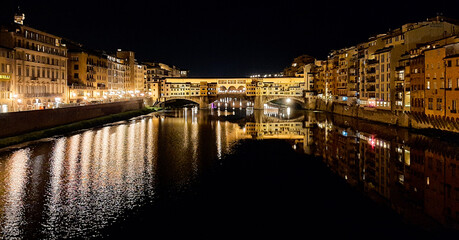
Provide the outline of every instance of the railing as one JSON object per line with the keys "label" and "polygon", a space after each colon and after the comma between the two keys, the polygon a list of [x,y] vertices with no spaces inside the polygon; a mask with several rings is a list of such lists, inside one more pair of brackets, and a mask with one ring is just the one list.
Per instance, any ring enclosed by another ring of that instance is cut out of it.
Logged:
{"label": "railing", "polygon": [[369,65],[371,65],[379,63],[379,61],[375,59],[370,59],[365,62]]}
{"label": "railing", "polygon": [[376,80],[377,79],[373,76],[371,77],[366,78],[366,82],[375,82]]}
{"label": "railing", "polygon": [[370,87],[365,90],[367,91],[375,91],[375,87]]}
{"label": "railing", "polygon": [[71,89],[95,89],[94,87],[88,86],[84,86],[75,85],[68,87]]}
{"label": "railing", "polygon": [[371,69],[367,69],[366,73],[368,74],[372,74],[376,73],[376,69],[374,68],[369,68]]}
{"label": "railing", "polygon": [[27,98],[32,97],[60,97],[64,94],[54,93],[26,93],[22,95]]}

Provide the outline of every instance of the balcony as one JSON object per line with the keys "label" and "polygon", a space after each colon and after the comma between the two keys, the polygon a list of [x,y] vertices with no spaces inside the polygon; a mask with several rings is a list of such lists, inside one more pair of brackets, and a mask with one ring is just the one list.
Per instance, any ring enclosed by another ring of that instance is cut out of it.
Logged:
{"label": "balcony", "polygon": [[377,79],[373,76],[371,77],[366,78],[366,82],[368,83],[377,81],[375,80]]}
{"label": "balcony", "polygon": [[367,69],[366,73],[369,74],[375,74],[376,73],[376,69],[374,68],[369,68],[371,69]]}
{"label": "balcony", "polygon": [[25,94],[22,95],[26,98],[41,97],[61,97],[62,94],[50,93],[27,93]]}
{"label": "balcony", "polygon": [[365,62],[369,65],[377,64],[380,62],[376,59],[369,59]]}
{"label": "balcony", "polygon": [[395,89],[396,91],[397,92],[403,92],[404,91],[404,87],[399,85],[398,86],[397,85]]}
{"label": "balcony", "polygon": [[373,86],[374,87],[369,87],[365,90],[369,92],[371,91],[371,92],[374,91],[375,91],[375,87]]}

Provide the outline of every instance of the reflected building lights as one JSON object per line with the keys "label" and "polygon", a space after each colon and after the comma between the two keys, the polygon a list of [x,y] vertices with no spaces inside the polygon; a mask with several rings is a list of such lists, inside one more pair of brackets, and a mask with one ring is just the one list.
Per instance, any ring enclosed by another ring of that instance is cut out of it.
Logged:
{"label": "reflected building lights", "polygon": [[216,136],[217,154],[218,159],[221,159],[222,155],[222,141],[221,143],[222,137],[221,121],[217,121]]}
{"label": "reflected building lights", "polygon": [[[457,185],[452,175],[456,169],[457,161],[452,154],[446,154],[442,145],[422,144],[425,139],[409,139],[387,138],[385,129],[369,132],[355,130],[353,123],[338,119],[331,119],[319,113],[304,113],[299,118],[297,112],[287,108],[282,112],[288,119],[269,111],[255,111],[247,109],[242,113],[250,117],[241,125],[229,121],[215,120],[191,109],[191,119],[184,110],[177,113],[165,113],[136,119],[128,122],[86,131],[72,136],[59,138],[48,143],[38,143],[50,147],[39,150],[25,148],[15,151],[5,159],[5,165],[0,165],[5,189],[0,194],[4,201],[2,232],[6,238],[20,237],[24,228],[22,224],[30,219],[24,208],[33,204],[27,202],[34,196],[28,188],[40,178],[46,185],[43,213],[39,213],[43,234],[50,238],[60,238],[64,236],[81,236],[88,239],[113,220],[122,220],[123,213],[145,201],[154,202],[155,177],[160,176],[162,183],[166,182],[175,188],[184,189],[196,180],[206,163],[199,160],[207,155],[213,160],[222,158],[233,150],[235,143],[242,139],[282,139],[288,142],[294,151],[317,156],[334,172],[346,180],[350,185],[359,187],[402,211],[409,212],[408,207],[423,209],[427,215],[439,222],[447,224],[457,219],[454,214],[447,215],[448,211],[452,213],[458,211],[453,201],[449,200],[448,195],[454,196]],[[156,173],[158,160],[167,165],[167,172]],[[241,112],[217,111],[214,115],[237,115]],[[400,202],[406,197],[413,198],[411,206]],[[203,129],[212,129],[210,133],[203,133]],[[211,145],[202,145],[206,141]]]}
{"label": "reflected building lights", "polygon": [[21,238],[22,232],[22,226],[24,223],[24,213],[26,205],[24,203],[27,180],[27,171],[30,155],[30,149],[21,149],[14,152],[7,163],[6,169],[8,172],[8,176],[5,182],[5,191],[6,191],[4,211],[4,218],[2,226],[2,237],[9,238]]}

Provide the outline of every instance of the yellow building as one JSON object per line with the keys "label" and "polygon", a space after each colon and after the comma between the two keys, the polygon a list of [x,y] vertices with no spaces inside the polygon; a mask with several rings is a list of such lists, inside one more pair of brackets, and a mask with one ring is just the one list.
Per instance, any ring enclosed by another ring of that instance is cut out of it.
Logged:
{"label": "yellow building", "polygon": [[215,96],[219,94],[245,94],[248,96],[261,96],[266,95],[303,97],[305,89],[304,77],[286,77],[284,78],[167,78],[163,80],[149,83],[149,90],[154,101],[162,101],[166,98],[172,98],[198,96]]}
{"label": "yellow building", "polygon": [[324,98],[325,88],[325,78],[324,65],[326,65],[326,61],[316,60],[314,64],[315,66],[316,67],[312,70],[313,76],[313,88],[312,88],[317,96],[321,98]]}
{"label": "yellow building", "polygon": [[13,72],[14,64],[14,58],[13,49],[2,47],[0,45],[0,113],[5,112],[14,111],[18,104],[17,100],[13,95],[13,91],[14,76]]}
{"label": "yellow building", "polygon": [[446,82],[445,89],[445,97],[446,97],[445,101],[446,107],[445,106],[446,113],[446,117],[452,119],[459,120],[458,106],[459,96],[459,44],[455,44],[449,47],[455,50],[450,52],[454,53],[444,58],[444,63],[446,76],[445,77]]}
{"label": "yellow building", "polygon": [[147,66],[143,64],[139,64],[135,58],[135,53],[132,51],[122,51],[120,48],[116,53],[116,57],[123,60],[125,66],[124,89],[128,96],[135,97],[140,97],[145,91],[145,84],[147,77]]}
{"label": "yellow building", "polygon": [[325,82],[324,80],[325,88],[325,99],[330,100],[335,100],[335,99],[338,95],[337,81],[338,73],[338,57],[335,55],[333,55],[333,51],[324,66]]}
{"label": "yellow building", "polygon": [[15,66],[12,87],[12,96],[17,98],[18,106],[18,110],[26,110],[57,107],[55,106],[67,101],[67,50],[65,46],[61,44],[62,39],[54,35],[23,25],[24,15],[15,15],[15,23],[2,27],[0,33],[0,44],[9,48],[13,48],[15,53]]}
{"label": "yellow building", "polygon": [[134,66],[133,76],[134,76],[133,80],[134,86],[134,92],[136,96],[143,96],[143,95],[145,92],[146,72],[146,65],[136,63]]}
{"label": "yellow building", "polygon": [[68,74],[69,96],[69,103],[75,103],[93,101],[102,101],[108,98],[108,66],[107,57],[100,53],[93,51],[86,50],[80,47],[69,44]]}
{"label": "yellow building", "polygon": [[434,48],[424,52],[425,58],[425,113],[429,116],[445,116],[445,68],[443,60],[446,56],[446,48]]}
{"label": "yellow building", "polygon": [[129,70],[128,65],[126,65],[124,60],[111,55],[107,55],[108,71],[108,85],[107,85],[109,92],[109,97],[115,98],[119,98],[123,97],[126,93],[125,89],[126,71],[129,75]]}

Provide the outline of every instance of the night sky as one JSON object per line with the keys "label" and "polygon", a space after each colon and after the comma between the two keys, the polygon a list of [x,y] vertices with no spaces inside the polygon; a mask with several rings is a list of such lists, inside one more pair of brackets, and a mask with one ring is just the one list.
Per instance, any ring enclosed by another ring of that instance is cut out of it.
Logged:
{"label": "night sky", "polygon": [[455,0],[446,1],[438,0],[425,3],[418,1],[405,2],[399,1],[368,1],[362,2],[320,0],[312,2],[304,0],[260,1],[219,0],[209,1],[137,1],[133,0],[119,1],[62,1],[2,1],[0,11],[2,23],[11,22],[19,2],[26,17],[25,24],[84,44],[87,48],[98,49],[113,52],[119,49],[135,51],[137,60],[162,62],[190,70],[190,76],[195,77],[224,76],[246,76],[256,74],[280,72],[296,57],[305,53],[323,60],[330,50],[348,47],[367,40],[369,36],[399,27],[404,23],[421,21],[440,13],[447,17],[459,19],[459,1]]}

